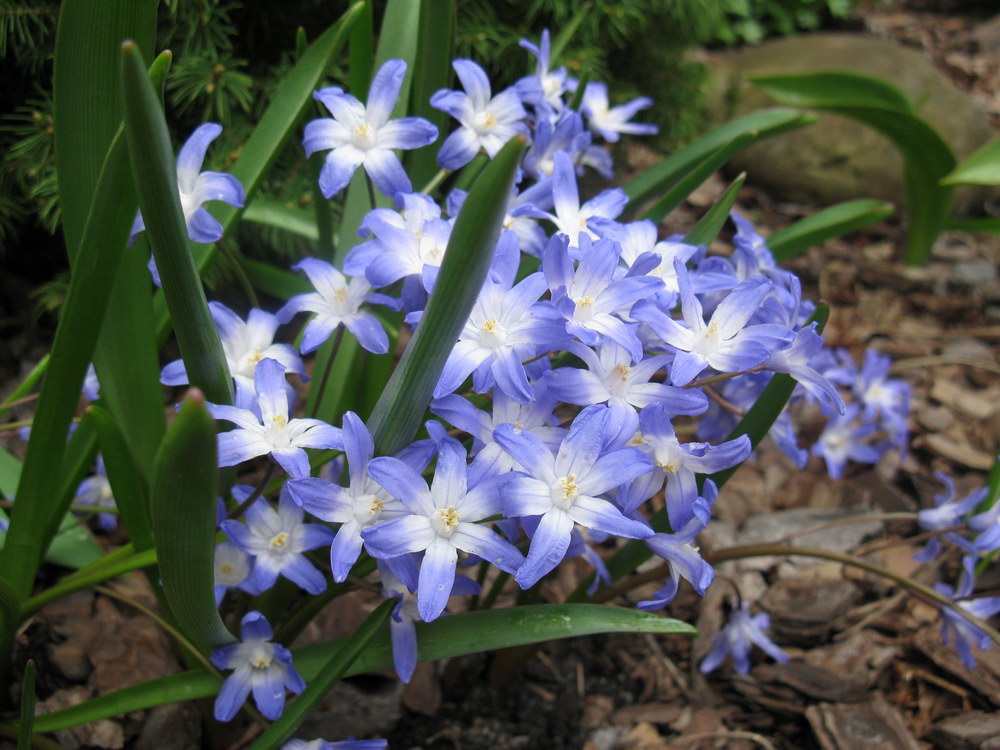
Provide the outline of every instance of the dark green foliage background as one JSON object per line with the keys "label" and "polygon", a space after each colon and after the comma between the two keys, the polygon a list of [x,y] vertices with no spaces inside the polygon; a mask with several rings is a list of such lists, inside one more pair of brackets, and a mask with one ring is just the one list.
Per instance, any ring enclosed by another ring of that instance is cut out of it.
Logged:
{"label": "dark green foliage background", "polygon": [[[641,118],[660,125],[659,146],[665,150],[697,135],[704,119],[700,94],[706,71],[684,54],[697,45],[759,41],[767,35],[814,27],[848,11],[853,0],[592,0],[563,61],[573,75],[611,82],[613,104],[640,95],[653,96],[656,105]],[[348,0],[285,0],[279,3],[242,3],[235,0],[164,0],[160,3],[158,48],[175,52],[166,95],[167,117],[178,145],[202,121],[219,121],[226,129],[209,151],[205,168],[225,171],[237,155],[277,83],[291,66],[296,29],[302,24],[312,40],[347,8]],[[58,310],[66,282],[56,272],[66,264],[58,235],[60,219],[54,161],[51,85],[51,58],[59,6],[55,0],[0,0],[0,75],[5,84],[0,90],[0,146],[6,155],[0,168],[0,259],[35,288],[38,312]],[[457,54],[483,63],[498,90],[530,71],[534,60],[517,45],[521,37],[537,39],[544,27],[557,34],[583,6],[575,0],[468,0],[458,3]],[[288,147],[262,190],[265,196],[305,208],[312,199],[307,166],[297,142]],[[309,252],[306,242],[280,230],[254,226],[251,232],[240,230],[233,239],[243,253],[287,263]],[[217,263],[208,282],[213,287],[230,277],[226,263]],[[330,70],[330,82],[343,78],[344,70]]]}

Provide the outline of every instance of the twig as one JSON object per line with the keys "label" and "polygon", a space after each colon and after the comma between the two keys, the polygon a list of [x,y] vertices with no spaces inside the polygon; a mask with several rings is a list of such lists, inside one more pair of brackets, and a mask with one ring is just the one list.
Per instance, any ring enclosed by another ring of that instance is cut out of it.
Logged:
{"label": "twig", "polygon": [[742,416],[746,414],[746,410],[739,407],[729,401],[711,387],[706,385],[703,389],[706,395],[725,409],[737,415]]}
{"label": "twig", "polygon": [[990,361],[961,355],[930,355],[894,361],[891,367],[892,370],[952,364],[973,367],[1000,374],[1000,365]]}
{"label": "twig", "polygon": [[341,323],[337,330],[332,348],[325,367],[322,379],[319,384],[319,389],[310,414],[310,418],[315,418],[318,413],[321,406],[326,387],[331,374],[333,365],[340,348],[344,335],[345,326]]}
{"label": "twig", "polygon": [[40,393],[33,393],[18,399],[0,404],[0,411],[5,411],[10,409],[30,402],[39,398]]}

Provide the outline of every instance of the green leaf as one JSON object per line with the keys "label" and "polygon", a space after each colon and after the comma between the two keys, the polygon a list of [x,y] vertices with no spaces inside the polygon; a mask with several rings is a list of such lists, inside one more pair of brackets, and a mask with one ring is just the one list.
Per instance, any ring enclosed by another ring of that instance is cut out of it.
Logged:
{"label": "green leaf", "polygon": [[295,208],[285,203],[259,198],[248,205],[243,214],[243,220],[281,229],[314,242],[318,241],[319,235],[313,215],[306,210]]}
{"label": "green leaf", "polygon": [[[253,198],[264,176],[274,163],[286,143],[295,131],[305,110],[313,105],[312,92],[318,88],[330,65],[347,40],[364,2],[356,2],[329,28],[311,44],[276,90],[273,99],[245,145],[230,171],[241,183],[249,200]],[[161,342],[167,338],[171,324],[163,294],[158,291],[154,300],[158,337]],[[240,210],[222,202],[213,208],[213,212],[227,233],[234,225]],[[197,245],[195,249],[196,262],[200,273],[204,271],[214,259],[217,249],[216,245]]]}
{"label": "green leaf", "polygon": [[[552,42],[550,52],[550,65],[555,68],[562,59],[570,41],[574,39],[577,30],[588,13],[593,10],[593,3],[588,0],[582,4],[572,18],[561,29]],[[533,73],[533,63],[529,63],[529,73]]]}
{"label": "green leaf", "polygon": [[[119,424],[135,462],[147,479],[157,450],[166,429],[150,280],[148,268],[149,249],[143,237],[130,248],[124,250],[94,354],[94,365],[100,384],[100,398]],[[150,83],[155,91],[161,92],[171,64],[171,52],[164,52],[155,59],[149,70]],[[133,213],[139,208],[135,195],[131,192],[119,197]]]}
{"label": "green leaf", "polygon": [[[65,0],[59,6],[59,22],[54,60],[53,83],[56,155],[63,230],[72,266],[75,263],[106,154],[122,120],[123,113],[118,71],[121,41],[128,38],[135,39],[145,49],[152,49],[156,30],[156,0]],[[116,199],[131,198],[131,190],[117,193]]]}
{"label": "green leaf", "polygon": [[28,395],[35,385],[41,378],[47,368],[50,355],[46,353],[32,369],[17,388],[0,404],[0,408],[6,407],[13,402],[18,400]]}
{"label": "green leaf", "polygon": [[295,295],[309,292],[312,288],[308,281],[300,275],[284,269],[279,268],[268,263],[250,258],[242,257],[240,262],[247,276],[255,288],[271,296],[281,299],[288,299]]}
{"label": "green leaf", "polygon": [[687,199],[692,192],[713,174],[738,151],[759,136],[756,132],[742,134],[712,153],[692,169],[681,179],[659,200],[640,217],[659,223],[671,212]]}
{"label": "green leaf", "polygon": [[217,442],[215,424],[205,407],[202,393],[193,387],[188,392],[180,411],[167,433],[156,459],[150,493],[150,512],[163,588],[169,607],[181,631],[203,651],[236,641],[220,620],[214,599],[214,568],[217,456]]}
{"label": "green leaf", "polygon": [[709,245],[716,237],[727,220],[746,177],[746,173],[741,173],[727,188],[717,201],[685,236],[683,242],[694,245]]}
{"label": "green leaf", "polygon": [[383,627],[397,603],[394,598],[381,603],[365,620],[337,649],[320,671],[308,684],[307,688],[286,709],[280,718],[271,725],[251,746],[251,750],[274,750],[290,737],[295,730],[356,661],[375,636]]}
{"label": "green leaf", "polygon": [[[62,465],[69,425],[79,398],[85,373],[92,356],[108,300],[107,290],[112,286],[135,214],[119,196],[133,192],[124,138],[119,132],[109,152],[96,189],[92,194],[92,209],[84,231],[52,350],[47,376],[43,381],[19,488],[2,559],[4,573],[19,596],[25,596],[31,587],[41,556],[65,511],[59,504],[60,472],[52,469]],[[5,649],[0,641],[0,654]]]}
{"label": "green leaf", "polygon": [[361,9],[358,17],[352,28],[349,45],[349,92],[363,102],[369,89],[372,76],[374,51],[374,12],[372,3],[366,3]]}
{"label": "green leaf", "polygon": [[964,218],[952,217],[946,224],[947,229],[990,234],[1000,236],[1000,217],[984,217]]}
{"label": "green leaf", "polygon": [[768,238],[767,244],[778,262],[791,258],[808,249],[819,245],[827,240],[870,225],[891,215],[893,211],[893,204],[876,200],[851,200],[826,208],[791,225],[775,233]]}
{"label": "green leaf", "polygon": [[450,84],[455,15],[454,0],[424,0],[420,5],[420,13],[410,110],[409,114],[426,119],[436,126],[441,137],[436,143],[406,152],[406,167],[416,190],[430,182],[438,170],[437,153],[443,140],[448,121],[446,113],[429,105],[431,96],[440,89],[448,88]]}
{"label": "green leaf", "polygon": [[0,448],[0,494],[6,497],[10,497],[16,494],[22,467],[21,462],[3,448]]}
{"label": "green leaf", "polygon": [[506,144],[485,169],[469,193],[456,220],[435,285],[414,336],[393,373],[369,420],[377,455],[392,455],[410,442],[417,430],[436,383],[478,296],[489,267],[506,210],[507,200],[525,145],[524,137],[516,137]]}
{"label": "green leaf", "polygon": [[31,750],[36,697],[35,692],[36,670],[35,662],[29,659],[26,665],[21,688],[20,717],[18,724],[19,733],[17,743],[17,750]]}
{"label": "green leaf", "polygon": [[[110,563],[97,568],[90,564],[88,572],[81,571],[76,575],[69,576],[55,585],[26,600],[19,608],[21,621],[25,620],[51,602],[132,571],[155,566],[157,562],[157,556],[154,548],[146,551],[108,562]],[[114,552],[104,558],[110,558]]]}
{"label": "green leaf", "polygon": [[[697,631],[688,624],[643,611],[592,604],[566,604],[562,605],[529,605],[504,609],[482,610],[440,618],[433,623],[417,623],[419,659],[426,662],[498,649],[571,637],[604,633],[648,633],[693,636]],[[194,670],[142,683],[98,697],[72,707],[37,717],[35,732],[49,732],[170,702],[210,697],[218,692],[219,682],[205,670]],[[335,641],[293,650],[293,663],[307,682],[315,679],[331,656],[344,641]],[[383,631],[347,671],[345,677],[392,667],[392,656],[389,635]]]}
{"label": "green leaf", "polygon": [[126,132],[130,159],[147,237],[152,248],[188,378],[192,386],[198,387],[215,403],[228,404],[232,403],[232,381],[217,330],[209,311],[198,269],[188,248],[188,237],[176,176],[176,163],[167,127],[157,94],[150,83],[135,44],[127,41],[122,47],[121,71],[125,105]]}
{"label": "green leaf", "polygon": [[668,189],[704,159],[742,134],[757,133],[759,138],[771,136],[810,124],[816,120],[815,116],[794,109],[782,108],[770,108],[756,111],[733,120],[676,152],[631,180],[623,186],[630,199],[626,211],[633,211],[641,204]]}
{"label": "green leaf", "polygon": [[750,80],[783,103],[795,107],[821,108],[846,107],[868,107],[893,111],[904,114],[917,116],[905,92],[887,81],[871,76],[845,71],[821,71],[802,74],[754,76]]}
{"label": "green leaf", "polygon": [[148,510],[148,486],[147,481],[134,462],[124,435],[112,416],[99,406],[92,405],[89,410],[94,420],[111,490],[125,526],[136,549],[141,551],[154,548],[154,540]]}
{"label": "green leaf", "polygon": [[967,184],[986,185],[1000,185],[1000,137],[986,144],[967,157],[951,172],[941,180],[942,184],[949,185]]}
{"label": "green leaf", "polygon": [[872,77],[842,72],[823,72],[800,75],[781,75],[752,78],[753,82],[779,102],[796,106],[805,106],[832,112],[857,120],[873,128],[892,141],[904,158],[904,192],[908,223],[906,262],[911,265],[920,265],[924,263],[935,240],[948,219],[954,188],[939,184],[956,166],[956,159],[950,147],[933,127],[915,114],[904,94],[891,84]]}

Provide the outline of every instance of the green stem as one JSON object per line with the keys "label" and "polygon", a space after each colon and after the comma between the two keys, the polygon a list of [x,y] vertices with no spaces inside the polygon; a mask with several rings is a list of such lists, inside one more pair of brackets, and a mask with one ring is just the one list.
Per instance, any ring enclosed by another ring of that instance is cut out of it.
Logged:
{"label": "green stem", "polygon": [[425,194],[429,194],[440,185],[443,181],[452,171],[442,167],[434,176],[419,192]]}
{"label": "green stem", "polygon": [[239,518],[264,492],[275,472],[276,463],[272,460],[268,465],[265,475],[251,494],[228,514],[229,519]]}
{"label": "green stem", "polygon": [[323,402],[323,398],[329,378],[331,374],[334,362],[341,346],[344,335],[345,326],[341,324],[336,332],[334,342],[328,358],[326,364],[322,378],[319,384],[319,390],[316,398],[314,402],[310,418],[315,418]]}
{"label": "green stem", "polygon": [[232,267],[239,283],[253,308],[260,308],[259,300],[247,274],[237,253],[224,241],[220,239],[216,243],[217,245]]}

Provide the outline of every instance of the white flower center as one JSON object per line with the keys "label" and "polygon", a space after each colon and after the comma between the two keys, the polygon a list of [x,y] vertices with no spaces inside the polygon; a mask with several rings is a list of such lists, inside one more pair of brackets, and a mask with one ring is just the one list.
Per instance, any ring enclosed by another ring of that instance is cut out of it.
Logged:
{"label": "white flower center", "polygon": [[373,494],[363,494],[356,497],[353,502],[352,508],[356,520],[361,526],[366,528],[374,524],[378,519],[384,507],[384,500]]}
{"label": "white flower center", "polygon": [[498,124],[495,116],[491,113],[487,111],[482,111],[476,113],[473,119],[472,126],[475,131],[480,135],[488,135]]}
{"label": "white flower center", "polygon": [[559,478],[552,486],[550,490],[550,496],[552,501],[555,506],[563,510],[568,510],[574,503],[579,494],[578,487],[575,475],[571,474]]}
{"label": "white flower center", "polygon": [[375,147],[377,142],[376,130],[368,123],[366,122],[360,124],[355,127],[352,135],[352,142],[355,147],[363,151],[369,150]]}
{"label": "white flower center", "polygon": [[505,344],[507,333],[505,328],[494,318],[489,318],[480,325],[478,341],[481,346],[494,351],[503,347]]}
{"label": "white flower center", "polygon": [[431,518],[432,526],[437,533],[441,536],[449,536],[460,523],[460,518],[455,506],[451,505],[446,508],[437,508]]}
{"label": "white flower center", "polygon": [[254,644],[250,652],[248,660],[252,667],[256,669],[266,669],[272,664],[274,652],[272,644],[266,643]]}

